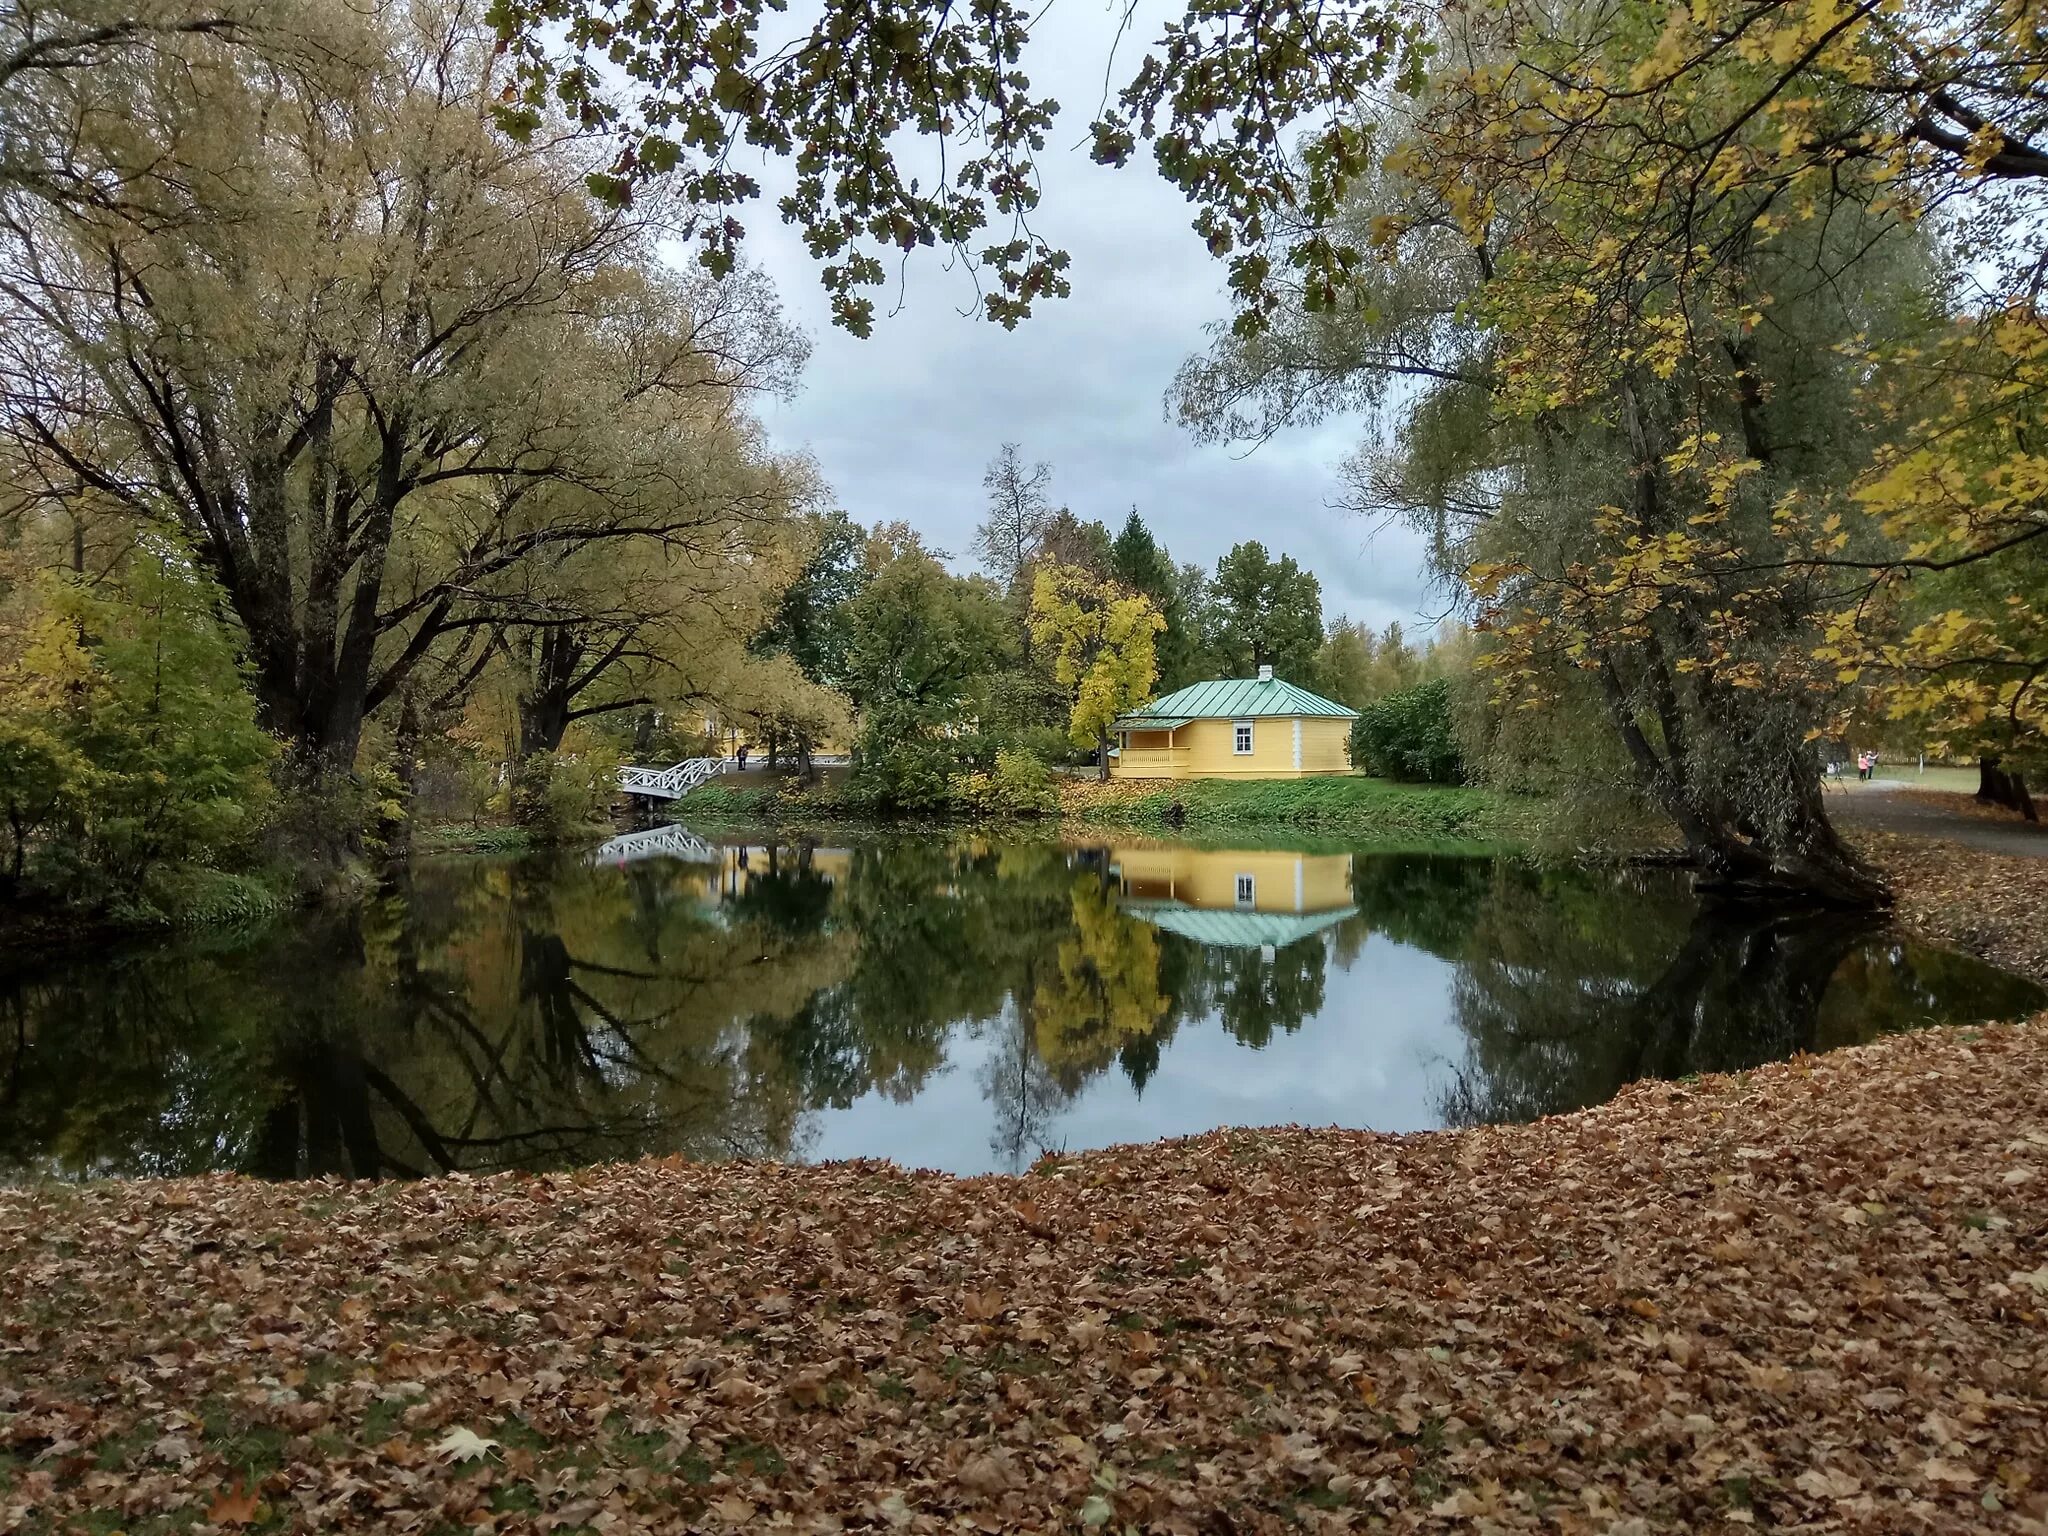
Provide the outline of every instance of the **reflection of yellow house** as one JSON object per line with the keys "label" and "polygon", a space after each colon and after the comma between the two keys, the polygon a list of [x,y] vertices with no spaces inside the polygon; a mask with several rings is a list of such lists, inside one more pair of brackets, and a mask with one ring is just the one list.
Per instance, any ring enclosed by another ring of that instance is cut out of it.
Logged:
{"label": "reflection of yellow house", "polygon": [[1124,910],[1155,925],[1207,944],[1250,947],[1287,945],[1357,913],[1352,900],[1352,859],[1350,855],[1315,855],[1284,851],[1132,847],[1111,849],[1110,870],[1118,883]]}
{"label": "reflection of yellow house", "polygon": [[1192,685],[1114,721],[1118,742],[1111,766],[1112,777],[1156,779],[1225,778],[1286,779],[1351,772],[1348,735],[1357,712],[1273,676],[1271,666],[1261,666],[1258,678],[1215,680]]}

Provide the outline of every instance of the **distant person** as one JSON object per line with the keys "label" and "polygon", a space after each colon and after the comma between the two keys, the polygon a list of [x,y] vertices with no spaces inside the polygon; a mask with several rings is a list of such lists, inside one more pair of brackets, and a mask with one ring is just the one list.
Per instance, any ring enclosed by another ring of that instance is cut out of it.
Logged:
{"label": "distant person", "polygon": [[749,749],[747,745],[743,743],[736,748],[737,767],[740,771],[745,772]]}

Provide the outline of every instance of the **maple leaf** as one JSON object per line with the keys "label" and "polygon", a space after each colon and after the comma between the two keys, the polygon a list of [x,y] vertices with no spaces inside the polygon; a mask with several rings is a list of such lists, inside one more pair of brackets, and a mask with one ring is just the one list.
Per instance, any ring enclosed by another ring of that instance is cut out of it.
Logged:
{"label": "maple leaf", "polygon": [[963,1299],[962,1310],[969,1319],[977,1321],[988,1321],[1000,1316],[1008,1304],[1002,1292],[991,1289],[977,1292],[969,1291]]}
{"label": "maple leaf", "polygon": [[479,1435],[468,1427],[456,1427],[435,1445],[435,1452],[444,1462],[455,1463],[483,1459],[500,1446],[500,1442]]}
{"label": "maple leaf", "polygon": [[233,1487],[217,1494],[208,1511],[207,1518],[209,1524],[233,1526],[247,1525],[255,1521],[260,1502],[259,1494],[253,1490],[245,1491],[238,1481]]}

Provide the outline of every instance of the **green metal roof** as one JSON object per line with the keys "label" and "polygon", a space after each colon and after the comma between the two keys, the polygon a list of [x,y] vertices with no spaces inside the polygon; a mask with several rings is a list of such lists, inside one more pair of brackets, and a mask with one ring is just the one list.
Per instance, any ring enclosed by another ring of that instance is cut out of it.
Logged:
{"label": "green metal roof", "polygon": [[1240,719],[1296,716],[1355,719],[1358,712],[1277,678],[1265,682],[1255,678],[1213,680],[1197,683],[1133,711],[1114,722],[1114,729],[1162,729],[1194,719],[1211,718]]}
{"label": "green metal roof", "polygon": [[1123,902],[1123,910],[1155,926],[1211,947],[1257,948],[1268,945],[1282,949],[1356,914],[1359,908],[1352,906],[1310,914],[1267,913],[1252,911],[1200,909],[1181,903]]}

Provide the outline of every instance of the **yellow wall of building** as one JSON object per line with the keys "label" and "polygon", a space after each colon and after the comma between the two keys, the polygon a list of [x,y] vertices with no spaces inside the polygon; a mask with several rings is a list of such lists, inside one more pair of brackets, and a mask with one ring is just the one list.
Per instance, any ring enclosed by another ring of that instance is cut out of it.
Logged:
{"label": "yellow wall of building", "polygon": [[1302,740],[1301,762],[1303,774],[1343,773],[1351,770],[1349,749],[1351,721],[1347,719],[1319,718],[1305,718],[1301,720]]}
{"label": "yellow wall of building", "polygon": [[[1252,753],[1235,752],[1235,720],[1199,719],[1172,731],[1170,748],[1166,732],[1131,732],[1111,775],[1120,778],[1286,778],[1349,772],[1349,719],[1286,717],[1253,719]],[[1297,768],[1297,727],[1300,752]]]}
{"label": "yellow wall of building", "polygon": [[[1281,851],[1205,850],[1178,848],[1123,847],[1110,849],[1111,864],[1119,871],[1124,895],[1142,900],[1177,901],[1206,910],[1242,910],[1272,913],[1311,913],[1347,907],[1352,903],[1352,858],[1348,855],[1308,855]],[[1251,901],[1240,901],[1239,880],[1245,876],[1251,880]]]}

